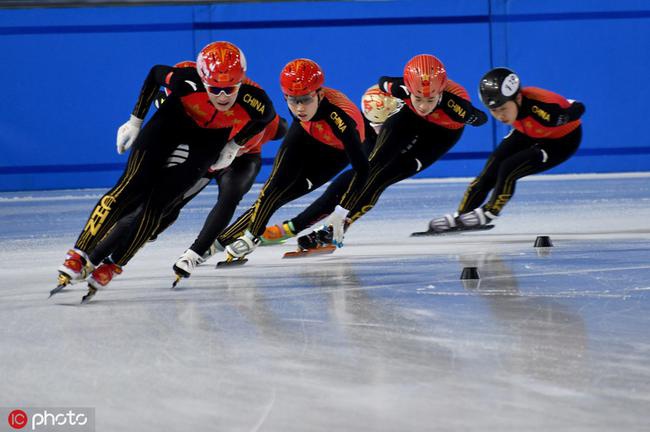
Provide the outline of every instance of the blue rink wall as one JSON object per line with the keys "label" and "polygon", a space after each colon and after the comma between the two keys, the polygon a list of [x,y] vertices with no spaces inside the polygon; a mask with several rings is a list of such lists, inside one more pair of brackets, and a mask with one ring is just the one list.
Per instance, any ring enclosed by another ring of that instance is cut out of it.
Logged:
{"label": "blue rink wall", "polygon": [[[520,74],[524,84],[546,88],[586,103],[583,144],[577,155],[551,173],[650,171],[650,137],[644,132],[646,105],[650,97],[650,4],[645,0],[547,0],[543,2],[532,0],[400,0],[390,1],[219,4],[191,6],[107,7],[98,8],[0,9],[0,79],[4,86],[0,115],[0,190],[46,189],[111,186],[119,176],[127,156],[115,154],[116,129],[127,120],[150,66],[194,58],[199,49],[212,40],[229,40],[240,46],[248,57],[250,77],[266,88],[281,115],[289,117],[278,86],[278,72],[287,61],[297,57],[309,57],[319,62],[326,72],[326,85],[342,90],[354,101],[381,75],[400,75],[405,62],[416,53],[432,53],[444,60],[451,78],[467,88],[474,102],[479,104],[475,89],[480,76],[493,66],[508,65]],[[423,177],[476,176],[487,156],[508,129],[492,121],[480,128],[468,127],[458,145],[441,161],[419,174]],[[258,180],[265,180],[279,143],[266,144],[263,155],[266,162]]]}

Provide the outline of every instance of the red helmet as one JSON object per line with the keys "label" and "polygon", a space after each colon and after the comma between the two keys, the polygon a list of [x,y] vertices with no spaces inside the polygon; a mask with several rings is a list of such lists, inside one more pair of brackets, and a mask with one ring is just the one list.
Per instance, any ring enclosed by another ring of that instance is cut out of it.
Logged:
{"label": "red helmet", "polygon": [[196,65],[198,73],[204,83],[209,86],[218,87],[226,87],[235,85],[241,82],[245,76],[246,68],[246,60],[244,54],[238,47],[231,43],[223,41],[218,41],[209,44],[202,49],[197,58]]}
{"label": "red helmet", "polygon": [[414,57],[407,62],[404,69],[403,76],[405,84],[411,93],[423,97],[430,97],[441,92],[445,88],[447,81],[447,77],[445,67],[439,59],[432,55],[421,54]]}
{"label": "red helmet", "polygon": [[196,68],[196,62],[194,61],[187,60],[176,63],[174,66],[176,68]]}
{"label": "red helmet", "polygon": [[290,61],[283,69],[280,75],[280,84],[284,94],[290,96],[302,96],[317,90],[322,87],[324,80],[324,73],[317,63],[309,59],[301,58]]}

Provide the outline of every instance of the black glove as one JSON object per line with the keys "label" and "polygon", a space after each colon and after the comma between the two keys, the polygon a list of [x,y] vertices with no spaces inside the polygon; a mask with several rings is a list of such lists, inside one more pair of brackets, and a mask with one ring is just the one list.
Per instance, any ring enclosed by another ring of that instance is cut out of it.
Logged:
{"label": "black glove", "polygon": [[567,109],[565,114],[559,115],[556,124],[557,126],[561,126],[572,121],[578,120],[585,112],[585,106],[583,103],[575,101]]}
{"label": "black glove", "polygon": [[467,124],[474,126],[480,126],[486,123],[488,119],[487,115],[482,111],[477,109],[475,109],[468,117],[465,122]]}
{"label": "black glove", "polygon": [[381,76],[378,81],[378,85],[381,90],[397,98],[404,99],[408,97],[410,93],[406,87],[402,78],[398,77]]}

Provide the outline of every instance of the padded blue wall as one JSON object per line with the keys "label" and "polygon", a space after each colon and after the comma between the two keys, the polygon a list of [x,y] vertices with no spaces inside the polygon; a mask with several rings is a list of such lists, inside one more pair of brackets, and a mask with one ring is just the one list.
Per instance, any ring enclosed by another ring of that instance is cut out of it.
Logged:
{"label": "padded blue wall", "polygon": [[[224,4],[194,6],[0,10],[0,80],[5,84],[0,112],[0,190],[108,187],[118,178],[127,156],[115,154],[115,131],[129,116],[143,80],[152,65],[194,58],[198,50],[212,40],[229,40],[240,46],[248,56],[250,77],[267,89],[281,114],[289,116],[278,87],[278,71],[293,57],[311,57],[325,69],[327,85],[342,90],[355,102],[380,74],[399,75],[407,58],[426,51],[442,58],[452,79],[466,87],[477,105],[476,82],[492,66],[507,65],[519,72],[525,85],[544,87],[587,104],[584,141],[577,156],[551,172],[564,173],[650,170],[650,139],[643,131],[645,106],[650,90],[644,81],[650,74],[650,8],[646,0],[591,1],[569,0],[439,0]],[[481,128],[468,127],[460,142],[447,157],[419,175],[429,177],[476,176],[487,156],[507,130],[493,121]],[[268,143],[262,155],[270,161],[279,143]],[[267,163],[258,180],[264,180],[271,168]]]}

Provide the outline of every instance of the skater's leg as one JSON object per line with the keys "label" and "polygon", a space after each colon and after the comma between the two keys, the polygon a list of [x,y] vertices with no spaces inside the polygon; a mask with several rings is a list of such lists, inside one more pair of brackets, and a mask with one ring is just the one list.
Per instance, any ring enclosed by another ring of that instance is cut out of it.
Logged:
{"label": "skater's leg", "polygon": [[500,168],[496,184],[492,194],[483,209],[495,215],[499,215],[503,208],[510,200],[514,194],[517,180],[530,175],[546,171],[560,164],[570,158],[578,148],[581,141],[581,128],[578,128],[563,138],[536,142],[533,146],[526,150],[520,152],[505,160]]}
{"label": "skater's leg", "polygon": [[218,201],[209,214],[198,236],[190,248],[201,256],[206,252],[230,221],[239,203],[245,194],[250,190],[261,167],[261,158],[259,154],[245,155],[236,158],[230,167],[216,177],[219,189]]}
{"label": "skater's leg", "polygon": [[487,160],[481,172],[470,184],[466,190],[458,208],[458,213],[462,214],[472,210],[480,206],[485,201],[491,190],[495,187],[501,166],[502,162],[520,151],[529,147],[533,144],[532,140],[520,132],[513,129],[501,142]]}
{"label": "skater's leg", "polygon": [[269,219],[278,208],[310,192],[328,181],[348,163],[344,152],[320,143],[306,133],[299,124],[293,123],[278,153],[271,175],[263,187],[253,207],[222,233],[218,238],[219,243],[223,245],[230,244],[247,230],[255,237],[262,235]]}

